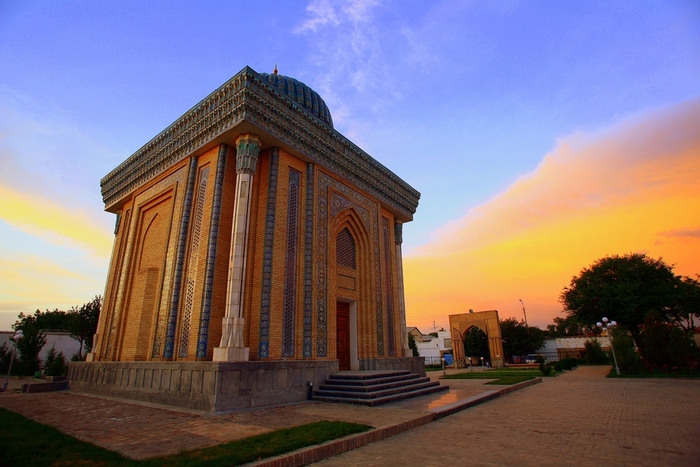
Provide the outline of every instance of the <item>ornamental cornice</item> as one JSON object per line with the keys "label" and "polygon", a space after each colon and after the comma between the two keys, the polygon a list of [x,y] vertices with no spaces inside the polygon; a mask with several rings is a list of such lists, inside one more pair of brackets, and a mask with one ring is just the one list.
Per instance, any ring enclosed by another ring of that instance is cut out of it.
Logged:
{"label": "ornamental cornice", "polygon": [[338,132],[321,121],[291,99],[273,87],[250,67],[245,68],[187,112],[102,179],[101,184],[103,199],[107,206],[114,204],[140,186],[243,121],[247,121],[293,148],[311,161],[349,180],[411,220],[421,194]]}

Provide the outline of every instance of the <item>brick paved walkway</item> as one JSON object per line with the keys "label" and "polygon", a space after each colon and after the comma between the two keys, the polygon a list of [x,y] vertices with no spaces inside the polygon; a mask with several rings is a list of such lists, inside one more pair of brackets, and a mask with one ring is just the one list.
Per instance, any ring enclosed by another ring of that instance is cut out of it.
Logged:
{"label": "brick paved walkway", "polygon": [[[318,463],[323,466],[376,466],[399,465],[443,466],[448,465],[501,466],[586,466],[649,465],[700,466],[700,380],[649,379],[645,380],[610,380],[603,377],[610,367],[581,367],[576,370],[441,419]],[[368,424],[376,428],[390,427],[422,417],[437,405],[451,403],[453,397],[466,398],[495,388],[483,385],[484,380],[450,380],[451,392],[373,408],[343,404],[307,403],[228,414],[216,414],[168,409],[158,406],[65,392],[37,394],[0,393],[0,405],[79,438],[138,459],[209,446],[276,429],[321,420],[342,420]]]}
{"label": "brick paved walkway", "polygon": [[419,465],[424,467],[453,465],[492,466],[700,466],[700,381],[667,379],[611,380],[603,377],[610,367],[580,367],[574,371],[522,390],[395,436],[317,463],[318,467],[343,466],[358,466]]}

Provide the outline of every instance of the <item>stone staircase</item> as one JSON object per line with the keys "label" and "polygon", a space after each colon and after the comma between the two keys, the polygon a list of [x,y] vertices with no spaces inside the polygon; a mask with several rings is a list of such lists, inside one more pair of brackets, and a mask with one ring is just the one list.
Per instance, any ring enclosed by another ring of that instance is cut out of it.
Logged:
{"label": "stone staircase", "polygon": [[448,386],[441,386],[438,382],[406,371],[345,371],[329,375],[325,384],[321,384],[319,388],[313,392],[313,400],[329,402],[340,402],[371,406],[375,406],[387,403],[447,390]]}

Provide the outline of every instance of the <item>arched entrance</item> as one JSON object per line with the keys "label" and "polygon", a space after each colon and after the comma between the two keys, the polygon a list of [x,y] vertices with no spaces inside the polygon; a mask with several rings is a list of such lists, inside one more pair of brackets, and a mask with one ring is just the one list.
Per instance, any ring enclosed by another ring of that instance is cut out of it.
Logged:
{"label": "arched entrance", "polygon": [[473,312],[454,315],[449,315],[450,327],[452,338],[453,351],[455,362],[455,367],[459,368],[463,368],[467,366],[464,343],[470,329],[474,327],[478,328],[486,334],[488,342],[488,350],[492,366],[497,368],[504,366],[504,355],[498,314],[497,310],[488,310],[490,311]]}
{"label": "arched entrance", "polygon": [[469,361],[471,358],[471,365],[477,365],[492,361],[490,356],[488,337],[485,331],[476,326],[471,326],[464,334],[464,352],[466,360],[465,366],[469,366],[470,362]]}

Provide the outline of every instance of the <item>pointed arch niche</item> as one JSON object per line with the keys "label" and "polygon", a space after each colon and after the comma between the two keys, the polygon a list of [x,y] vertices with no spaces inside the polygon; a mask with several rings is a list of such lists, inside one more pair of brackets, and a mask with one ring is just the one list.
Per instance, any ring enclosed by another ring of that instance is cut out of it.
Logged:
{"label": "pointed arch niche", "polygon": [[374,339],[375,319],[372,309],[372,288],[371,245],[369,233],[358,211],[353,207],[349,207],[337,213],[331,224],[331,237],[329,265],[330,265],[331,305],[335,311],[331,316],[330,329],[333,334],[331,342],[335,342],[337,346],[331,348],[332,357],[338,358],[340,369],[359,370],[359,359],[374,356],[373,349],[377,348]]}

